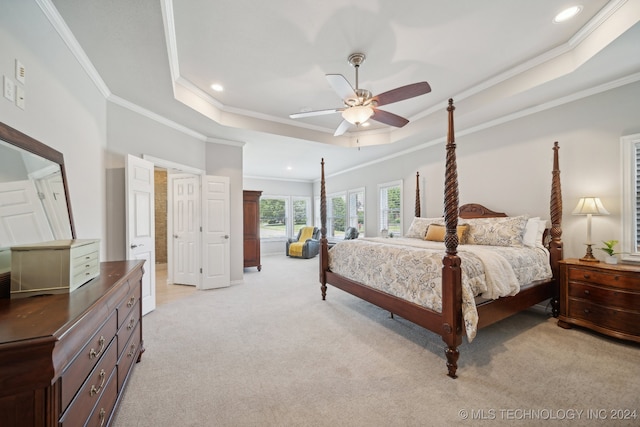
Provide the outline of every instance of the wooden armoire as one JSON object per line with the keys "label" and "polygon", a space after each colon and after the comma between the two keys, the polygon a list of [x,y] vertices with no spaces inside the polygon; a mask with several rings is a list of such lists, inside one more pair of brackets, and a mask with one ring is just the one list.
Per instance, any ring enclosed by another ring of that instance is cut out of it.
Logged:
{"label": "wooden armoire", "polygon": [[257,267],[258,271],[261,271],[260,248],[260,197],[263,191],[251,191],[245,190],[243,193],[243,206],[244,242],[244,267]]}

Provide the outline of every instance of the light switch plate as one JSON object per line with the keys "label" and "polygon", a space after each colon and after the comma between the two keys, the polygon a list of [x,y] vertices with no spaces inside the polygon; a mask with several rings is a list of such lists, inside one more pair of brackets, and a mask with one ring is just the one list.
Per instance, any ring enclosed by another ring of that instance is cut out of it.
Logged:
{"label": "light switch plate", "polygon": [[9,78],[5,75],[4,78],[3,84],[4,90],[3,88],[4,97],[12,102],[16,101],[15,100],[15,83]]}
{"label": "light switch plate", "polygon": [[22,84],[25,84],[26,72],[26,70],[23,64],[17,59],[15,61],[15,76],[16,80]]}
{"label": "light switch plate", "polygon": [[24,88],[18,85],[16,87],[16,98],[15,103],[16,101],[16,106],[22,109],[23,110],[25,110],[26,101],[25,96],[25,92]]}

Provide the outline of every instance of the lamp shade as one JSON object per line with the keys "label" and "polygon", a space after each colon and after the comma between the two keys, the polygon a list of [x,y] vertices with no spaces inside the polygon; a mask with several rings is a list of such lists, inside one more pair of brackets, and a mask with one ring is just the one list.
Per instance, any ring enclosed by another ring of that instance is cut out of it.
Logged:
{"label": "lamp shade", "polygon": [[609,215],[609,212],[607,211],[598,197],[581,197],[576,207],[571,214],[575,215]]}
{"label": "lamp shade", "polygon": [[369,106],[354,106],[346,109],[342,112],[342,117],[347,121],[352,124],[358,125],[363,123],[369,119],[374,113],[373,108]]}

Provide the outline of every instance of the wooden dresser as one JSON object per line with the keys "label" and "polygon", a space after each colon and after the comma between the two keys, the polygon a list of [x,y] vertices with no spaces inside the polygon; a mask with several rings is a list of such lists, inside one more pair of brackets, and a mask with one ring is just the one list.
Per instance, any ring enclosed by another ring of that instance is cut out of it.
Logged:
{"label": "wooden dresser", "polygon": [[558,325],[565,328],[569,328],[573,325],[586,327],[598,332],[617,338],[640,342],[640,266],[622,264],[612,265],[602,263],[582,262],[576,259],[560,260],[560,312]]}
{"label": "wooden dresser", "polygon": [[245,190],[243,193],[243,208],[244,252],[244,268],[257,266],[258,271],[261,271],[260,238],[260,197],[263,191],[251,191]]}
{"label": "wooden dresser", "polygon": [[130,374],[144,349],[142,339],[141,284],[144,261],[119,261],[100,263],[100,275],[71,293],[36,296],[28,298],[0,300],[0,426],[108,426]]}

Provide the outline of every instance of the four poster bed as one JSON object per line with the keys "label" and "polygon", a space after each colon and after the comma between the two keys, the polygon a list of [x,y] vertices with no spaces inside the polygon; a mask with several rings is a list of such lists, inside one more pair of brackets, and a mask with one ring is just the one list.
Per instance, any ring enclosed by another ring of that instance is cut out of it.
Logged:
{"label": "four poster bed", "polygon": [[524,217],[508,217],[505,213],[494,212],[477,203],[458,207],[458,189],[453,118],[454,105],[450,98],[448,108],[448,135],[446,147],[446,163],[444,201],[444,218],[420,218],[420,195],[416,185],[416,216],[407,233],[408,238],[369,238],[340,242],[329,250],[326,235],[326,201],[324,159],[321,168],[321,225],[320,276],[322,299],[326,298],[327,283],[332,285],[440,335],[444,342],[449,377],[456,378],[457,362],[463,333],[471,341],[478,329],[489,325],[550,298],[554,317],[558,315],[558,264],[563,255],[561,223],[562,210],[557,141],[554,146],[550,211],[551,228],[546,230],[546,220]]}

